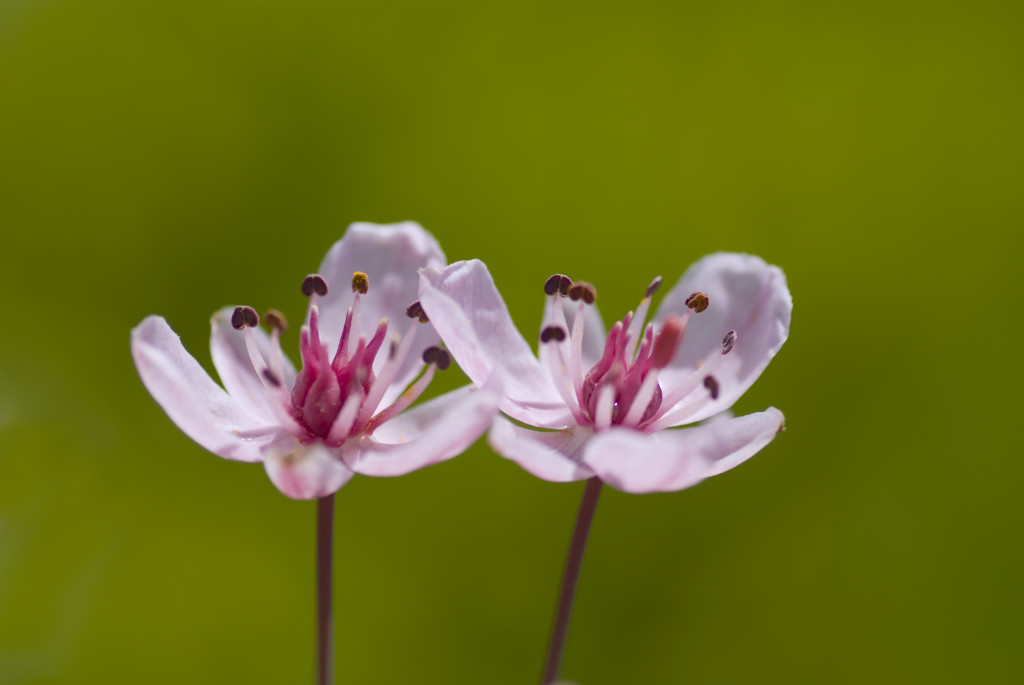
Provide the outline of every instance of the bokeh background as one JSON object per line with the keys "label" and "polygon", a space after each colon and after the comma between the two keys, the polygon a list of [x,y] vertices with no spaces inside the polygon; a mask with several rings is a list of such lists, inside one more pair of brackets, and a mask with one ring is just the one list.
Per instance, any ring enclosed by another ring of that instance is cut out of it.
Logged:
{"label": "bokeh background", "polygon": [[[208,315],[228,302],[280,308],[297,322],[305,305],[297,286],[350,222],[415,219],[437,235],[451,260],[478,257],[488,262],[525,336],[540,324],[543,279],[557,270],[596,283],[605,319],[622,316],[656,273],[673,282],[701,254],[722,249],[754,252],[785,268],[796,303],[790,341],[736,410],[779,406],[789,430],[745,466],[685,492],[637,497],[606,489],[589,543],[564,674],[582,685],[634,683],[1018,683],[1024,681],[1020,416],[1020,337],[1024,94],[1020,4],[1007,2],[613,2],[519,3],[220,0],[1,0],[0,16],[0,683],[312,683],[314,504],[286,500],[259,468],[215,459],[182,435],[143,390],[128,355],[128,330],[149,313],[163,313],[208,369]],[[479,445],[457,460],[397,479],[356,478],[337,497],[338,683],[536,683],[566,546],[582,485],[549,485]],[[438,390],[463,382],[452,372]]]}

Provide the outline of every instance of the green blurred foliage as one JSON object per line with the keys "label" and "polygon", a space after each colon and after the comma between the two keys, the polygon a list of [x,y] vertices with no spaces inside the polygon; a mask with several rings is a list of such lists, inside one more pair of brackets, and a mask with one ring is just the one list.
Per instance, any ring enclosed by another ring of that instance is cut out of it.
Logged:
{"label": "green blurred foliage", "polygon": [[[0,298],[7,324],[0,340],[0,683],[299,683],[313,680],[313,505],[284,499],[255,465],[232,464],[207,454],[179,432],[140,386],[128,353],[128,330],[149,313],[163,313],[208,369],[208,315],[228,302],[277,307],[299,320],[304,304],[297,286],[351,221],[416,219],[437,235],[450,258],[487,261],[523,333],[532,338],[541,318],[541,282],[555,270],[596,283],[606,320],[633,308],[652,275],[672,281],[698,256],[719,249],[755,252],[786,269],[796,305],[791,340],[737,409],[741,414],[775,404],[786,412],[788,431],[743,467],[685,492],[640,497],[607,490],[600,504],[581,583],[564,676],[578,683],[1016,683],[1024,681],[1019,429],[1021,362],[1004,350],[1019,337],[1024,169],[1021,6],[1007,2],[558,3],[1,0],[0,7]],[[356,478],[337,497],[338,683],[532,683],[538,676],[563,555],[582,486],[546,484],[496,456],[482,442],[459,459],[398,479]]]}

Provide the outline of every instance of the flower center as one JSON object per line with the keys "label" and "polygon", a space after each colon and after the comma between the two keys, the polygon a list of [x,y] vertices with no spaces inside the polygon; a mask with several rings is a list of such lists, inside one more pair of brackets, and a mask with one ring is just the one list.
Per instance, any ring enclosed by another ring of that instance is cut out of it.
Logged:
{"label": "flower center", "polygon": [[[272,396],[271,407],[278,419],[303,441],[321,439],[332,445],[339,445],[348,437],[360,434],[371,434],[375,428],[410,405],[428,387],[436,369],[446,369],[450,363],[449,353],[436,347],[427,348],[423,356],[428,370],[390,405],[377,411],[387,389],[394,381],[410,350],[418,325],[428,322],[419,302],[412,303],[406,313],[413,320],[404,337],[393,335],[385,347],[389,329],[389,319],[381,318],[369,338],[360,330],[358,313],[361,298],[368,295],[370,283],[367,274],[355,271],[352,278],[353,302],[348,310],[337,347],[332,355],[320,337],[317,298],[327,296],[328,284],[318,273],[307,276],[302,283],[302,293],[312,299],[308,324],[303,326],[300,335],[300,351],[302,367],[290,389],[285,387],[280,337],[287,325],[283,315],[275,310],[268,311],[262,320],[271,328],[270,360],[265,359],[249,329],[259,324],[259,317],[251,307],[237,307],[232,317],[232,326],[246,333],[246,344],[255,369]],[[386,357],[378,363],[381,353]]]}
{"label": "flower center", "polygon": [[[612,426],[623,426],[642,430],[665,413],[665,397],[658,381],[659,372],[670,364],[682,342],[690,312],[701,313],[710,306],[709,297],[700,291],[686,298],[687,311],[682,315],[672,314],[656,329],[653,323],[645,323],[651,300],[661,283],[660,277],[654,279],[648,287],[639,306],[611,327],[606,337],[602,355],[588,370],[583,370],[582,345],[586,315],[585,308],[596,301],[596,290],[587,282],[575,281],[556,273],[545,282],[545,293],[551,298],[540,336],[542,345],[541,356],[545,358],[556,386],[573,413],[577,423],[600,430]],[[718,398],[719,384],[711,374],[716,363],[708,363],[695,387],[702,385],[713,399]],[[561,299],[567,297],[578,304],[571,327]],[[736,333],[729,330],[722,342],[722,356],[732,350],[736,342]],[[674,406],[681,398],[674,389],[671,398]]]}

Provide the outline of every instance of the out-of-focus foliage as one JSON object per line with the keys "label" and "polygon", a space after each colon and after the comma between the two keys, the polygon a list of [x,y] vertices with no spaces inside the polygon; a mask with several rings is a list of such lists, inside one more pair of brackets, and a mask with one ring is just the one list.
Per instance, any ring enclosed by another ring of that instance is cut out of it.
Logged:
{"label": "out-of-focus foliage", "polygon": [[[606,492],[599,507],[579,592],[564,676],[579,683],[1012,683],[1024,679],[1019,650],[1023,614],[1019,442],[1020,228],[1024,225],[1020,11],[1013,3],[550,3],[3,0],[0,4],[0,372],[0,683],[302,683],[313,679],[313,505],[285,500],[257,467],[228,463],[203,452],[176,429],[140,386],[128,353],[128,330],[149,313],[163,313],[207,368],[208,316],[226,303],[281,308],[297,323],[305,305],[297,286],[350,221],[416,219],[436,234],[450,257],[487,261],[524,335],[536,336],[545,277],[557,271],[594,282],[608,321],[635,305],[654,274],[672,283],[693,259],[718,249],[752,251],[785,268],[796,301],[791,339],[736,411],[779,406],[789,429],[749,464],[688,491],[656,497]],[[581,486],[541,483],[480,444],[460,459],[398,479],[356,478],[337,498],[338,683],[529,684],[537,679],[563,557]],[[298,337],[294,325],[284,343],[294,355]]]}

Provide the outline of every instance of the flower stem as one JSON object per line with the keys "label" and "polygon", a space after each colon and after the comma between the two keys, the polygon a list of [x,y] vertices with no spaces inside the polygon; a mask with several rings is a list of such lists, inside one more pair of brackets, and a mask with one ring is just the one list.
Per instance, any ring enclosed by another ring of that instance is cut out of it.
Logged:
{"label": "flower stem", "polygon": [[602,486],[602,481],[595,476],[587,481],[572,535],[565,565],[556,612],[550,639],[543,677],[541,685],[548,685],[557,681],[559,677],[563,660],[568,629],[575,593],[589,532]]}
{"label": "flower stem", "polygon": [[317,685],[332,685],[334,681],[334,630],[332,586],[333,574],[333,538],[334,494],[317,499],[317,681]]}

